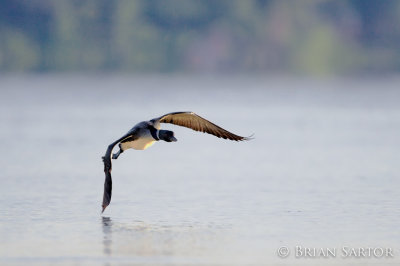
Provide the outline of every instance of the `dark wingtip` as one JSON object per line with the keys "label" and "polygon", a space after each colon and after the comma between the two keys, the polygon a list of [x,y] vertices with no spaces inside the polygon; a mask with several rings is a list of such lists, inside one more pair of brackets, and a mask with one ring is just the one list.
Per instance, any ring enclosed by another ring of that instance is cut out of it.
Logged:
{"label": "dark wingtip", "polygon": [[108,205],[102,205],[102,210],[101,212],[102,214]]}
{"label": "dark wingtip", "polygon": [[245,137],[241,140],[245,141],[249,141],[254,139],[254,135],[256,135],[254,133],[250,135],[251,136]]}

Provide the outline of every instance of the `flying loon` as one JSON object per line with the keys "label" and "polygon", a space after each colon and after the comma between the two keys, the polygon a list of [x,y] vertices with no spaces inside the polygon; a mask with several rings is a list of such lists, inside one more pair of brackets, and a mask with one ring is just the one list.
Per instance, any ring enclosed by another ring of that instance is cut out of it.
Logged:
{"label": "flying loon", "polygon": [[[137,124],[123,136],[112,143],[108,147],[104,157],[103,157],[105,177],[102,211],[102,213],[111,202],[112,184],[111,172],[112,168],[111,159],[117,159],[125,150],[129,149],[144,150],[153,145],[157,141],[162,140],[168,142],[176,142],[177,140],[174,135],[174,132],[160,129],[160,123],[168,123],[189,128],[198,131],[214,135],[215,137],[238,141],[249,140],[251,137],[244,137],[236,135],[226,130],[203,118],[192,112],[172,112],[151,120],[141,122]],[[112,155],[112,149],[118,144],[120,150],[116,153]]]}

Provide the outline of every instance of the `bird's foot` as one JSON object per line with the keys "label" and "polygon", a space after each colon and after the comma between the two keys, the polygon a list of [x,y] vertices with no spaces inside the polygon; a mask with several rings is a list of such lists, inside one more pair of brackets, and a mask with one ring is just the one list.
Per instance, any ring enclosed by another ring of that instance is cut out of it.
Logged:
{"label": "bird's foot", "polygon": [[118,159],[119,155],[124,152],[123,151],[121,148],[118,152],[112,155],[112,159]]}

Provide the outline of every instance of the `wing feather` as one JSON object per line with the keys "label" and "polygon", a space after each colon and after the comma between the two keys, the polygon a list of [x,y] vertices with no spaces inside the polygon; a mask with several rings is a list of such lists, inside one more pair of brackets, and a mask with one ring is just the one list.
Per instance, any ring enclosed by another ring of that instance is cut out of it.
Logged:
{"label": "wing feather", "polygon": [[113,149],[118,143],[123,142],[132,138],[133,138],[132,133],[133,128],[132,130],[122,137],[109,145],[106,151],[105,156],[102,157],[104,165],[105,178],[104,187],[103,199],[102,208],[102,213],[110,203],[111,202],[112,190],[112,175],[111,177],[112,165],[111,158]]}
{"label": "wing feather", "polygon": [[153,120],[155,122],[168,123],[189,128],[197,131],[206,133],[211,134],[217,137],[231,140],[238,141],[248,140],[250,138],[240,136],[230,132],[207,120],[192,112],[173,112],[175,113],[170,113]]}

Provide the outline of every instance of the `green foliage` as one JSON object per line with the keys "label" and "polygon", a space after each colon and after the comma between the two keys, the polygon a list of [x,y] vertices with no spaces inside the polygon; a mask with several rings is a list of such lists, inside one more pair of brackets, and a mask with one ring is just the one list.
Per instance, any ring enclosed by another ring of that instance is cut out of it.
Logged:
{"label": "green foliage", "polygon": [[349,0],[345,1],[315,0],[290,1],[286,0],[201,0],[120,0],[116,1],[102,0],[30,0],[3,0],[0,12],[0,71],[61,71],[102,70],[148,72],[201,71],[265,72],[270,71],[321,75],[392,71],[398,71],[400,67],[399,43],[400,2],[395,0],[375,1]]}
{"label": "green foliage", "polygon": [[7,29],[0,29],[0,35],[2,36],[0,42],[0,66],[5,69],[16,71],[32,70],[40,63],[39,58],[40,52],[36,43],[30,39],[20,31],[14,31]]}

